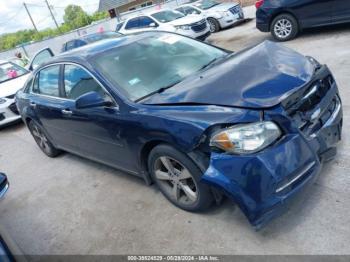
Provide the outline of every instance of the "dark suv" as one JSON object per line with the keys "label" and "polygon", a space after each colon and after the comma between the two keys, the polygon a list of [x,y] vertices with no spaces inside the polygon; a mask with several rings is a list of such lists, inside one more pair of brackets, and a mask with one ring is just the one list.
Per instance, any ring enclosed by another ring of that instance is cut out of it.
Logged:
{"label": "dark suv", "polygon": [[302,29],[334,24],[345,23],[350,22],[350,0],[258,0],[256,3],[257,10],[256,15],[256,25],[259,30],[263,32],[270,32],[277,41],[287,41],[295,37]]}

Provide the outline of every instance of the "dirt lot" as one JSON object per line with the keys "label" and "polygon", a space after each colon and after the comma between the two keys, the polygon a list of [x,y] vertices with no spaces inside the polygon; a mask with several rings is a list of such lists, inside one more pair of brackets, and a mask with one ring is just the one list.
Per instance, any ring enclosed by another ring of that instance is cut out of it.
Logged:
{"label": "dirt lot", "polygon": [[[307,190],[287,213],[272,222],[261,231],[255,232],[239,209],[228,201],[204,214],[194,214],[183,211],[171,205],[154,186],[147,187],[142,180],[107,167],[70,154],[65,154],[55,159],[49,159],[39,150],[26,128],[21,124],[0,131],[0,169],[9,175],[11,187],[6,198],[0,203],[0,221],[26,254],[207,254],[350,254],[350,193],[350,136],[347,132],[350,128],[350,48],[350,26],[340,26],[318,30],[308,31],[286,45],[304,54],[313,56],[323,63],[327,63],[337,79],[344,104],[344,129],[343,140],[340,144],[337,158],[325,166],[318,181]],[[267,35],[256,31],[254,20],[234,28],[223,31],[212,36],[211,41],[223,47],[234,50],[239,50],[271,38]]]}

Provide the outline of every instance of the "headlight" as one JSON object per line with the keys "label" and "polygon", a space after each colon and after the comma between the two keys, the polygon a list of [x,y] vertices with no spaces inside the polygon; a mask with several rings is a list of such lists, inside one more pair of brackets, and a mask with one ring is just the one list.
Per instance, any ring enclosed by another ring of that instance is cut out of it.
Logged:
{"label": "headlight", "polygon": [[218,12],[221,16],[225,17],[226,16],[230,16],[231,13],[228,11],[220,11]]}
{"label": "headlight", "polygon": [[182,25],[178,26],[175,26],[176,29],[189,30],[191,29],[189,25]]}
{"label": "headlight", "polygon": [[6,99],[2,98],[0,98],[0,104],[6,103]]}
{"label": "headlight", "polygon": [[261,150],[272,144],[274,142],[281,136],[281,131],[278,126],[274,123],[270,121],[265,121],[253,123],[236,125],[218,132],[219,133],[214,134],[210,141],[210,146],[218,148],[231,153],[240,154],[247,154],[256,152]]}

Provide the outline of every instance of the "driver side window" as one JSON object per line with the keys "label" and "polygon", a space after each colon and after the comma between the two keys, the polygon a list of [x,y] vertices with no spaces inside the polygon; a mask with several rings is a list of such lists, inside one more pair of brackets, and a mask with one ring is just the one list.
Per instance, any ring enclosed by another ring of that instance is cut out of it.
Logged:
{"label": "driver side window", "polygon": [[111,98],[107,95],[105,91],[87,71],[80,67],[75,65],[68,65],[70,64],[64,66],[64,88],[65,98],[75,100],[82,95],[92,91],[99,93],[103,97],[111,101]]}

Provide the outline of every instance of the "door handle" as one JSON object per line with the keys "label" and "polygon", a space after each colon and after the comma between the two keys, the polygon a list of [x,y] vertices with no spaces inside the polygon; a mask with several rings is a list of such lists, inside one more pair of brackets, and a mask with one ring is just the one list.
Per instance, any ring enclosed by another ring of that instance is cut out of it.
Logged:
{"label": "door handle", "polygon": [[73,112],[71,110],[67,109],[64,109],[60,111],[65,115],[71,115]]}
{"label": "door handle", "polygon": [[32,102],[30,102],[30,107],[35,108],[36,107],[36,103]]}

